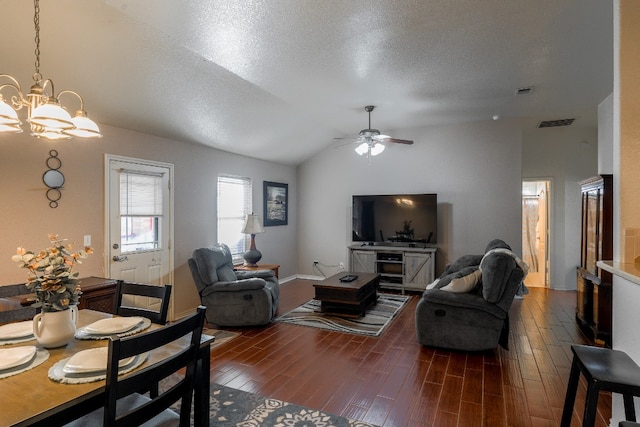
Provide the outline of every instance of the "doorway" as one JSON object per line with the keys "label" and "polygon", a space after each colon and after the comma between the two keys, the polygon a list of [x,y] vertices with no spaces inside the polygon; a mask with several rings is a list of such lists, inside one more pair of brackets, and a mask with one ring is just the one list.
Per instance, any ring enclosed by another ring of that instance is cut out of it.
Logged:
{"label": "doorway", "polygon": [[549,288],[549,251],[550,233],[549,208],[551,180],[525,180],[522,185],[522,242],[523,260],[529,267],[529,272],[525,280],[526,287],[540,287]]}
{"label": "doorway", "polygon": [[[173,176],[173,165],[169,164],[111,155],[105,155],[105,207],[106,219],[105,254],[108,273],[110,278],[161,286],[173,283],[173,251],[171,243],[173,232],[173,197],[170,184]],[[127,297],[126,303],[138,307],[157,309],[158,300],[145,297]],[[169,319],[173,319],[173,298],[170,299]]]}

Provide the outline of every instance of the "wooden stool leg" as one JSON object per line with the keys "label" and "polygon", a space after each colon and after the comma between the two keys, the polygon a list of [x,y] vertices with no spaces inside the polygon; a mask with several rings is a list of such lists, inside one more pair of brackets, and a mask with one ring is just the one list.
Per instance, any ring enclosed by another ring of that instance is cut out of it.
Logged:
{"label": "wooden stool leg", "polygon": [[627,421],[631,421],[635,422],[636,420],[635,407],[633,397],[632,395],[625,394],[624,393],[623,398],[625,413],[625,417]]}
{"label": "wooden stool leg", "polygon": [[576,356],[574,355],[569,378],[563,411],[560,427],[570,427],[571,421],[579,380],[580,372]]}
{"label": "wooden stool leg", "polygon": [[599,393],[599,388],[594,382],[590,382],[587,387],[587,392],[584,411],[583,423],[583,427],[593,427],[595,423]]}

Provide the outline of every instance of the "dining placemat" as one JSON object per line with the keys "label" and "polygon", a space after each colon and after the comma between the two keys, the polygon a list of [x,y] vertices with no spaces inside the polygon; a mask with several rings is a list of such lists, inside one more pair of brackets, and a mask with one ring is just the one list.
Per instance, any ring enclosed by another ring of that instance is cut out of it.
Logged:
{"label": "dining placemat", "polygon": [[49,357],[49,352],[45,349],[37,349],[35,355],[31,361],[26,364],[4,370],[0,370],[0,379],[15,375],[24,372],[33,368],[45,362]]}
{"label": "dining placemat", "polygon": [[[34,339],[33,330],[33,321],[22,321],[20,322],[14,322],[0,326],[0,330],[3,332],[0,336],[0,346],[21,343],[29,341]],[[16,337],[15,332],[16,327],[19,328],[21,335]],[[14,330],[8,333],[10,336],[7,336],[7,328],[13,328]],[[14,333],[13,337],[9,334]],[[29,331],[31,333],[26,333],[25,331]]]}
{"label": "dining placemat", "polygon": [[[50,380],[64,384],[79,384],[93,382],[103,380],[106,378],[106,369],[97,373],[73,374],[65,373],[63,369],[70,357],[57,362],[48,370],[48,376]],[[120,370],[119,371],[119,375],[125,374],[137,368],[145,362],[149,353],[146,352],[136,356],[136,360],[130,365]]]}
{"label": "dining placemat", "polygon": [[5,340],[6,339],[0,339],[0,346],[8,345],[12,344],[16,344],[25,342],[30,341],[35,339],[36,338],[32,335],[13,339],[9,339]]}
{"label": "dining placemat", "polygon": [[124,337],[136,334],[143,331],[147,329],[151,326],[151,320],[147,318],[142,318],[141,323],[130,330],[121,333],[113,334],[96,334],[86,331],[85,327],[78,328],[75,335],[75,339],[86,340],[100,340],[109,339],[109,337],[113,335],[117,335],[120,337]]}

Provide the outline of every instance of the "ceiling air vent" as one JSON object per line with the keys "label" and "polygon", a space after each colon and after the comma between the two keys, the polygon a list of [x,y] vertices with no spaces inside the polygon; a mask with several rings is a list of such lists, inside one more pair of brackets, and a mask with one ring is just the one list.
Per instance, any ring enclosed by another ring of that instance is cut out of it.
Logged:
{"label": "ceiling air vent", "polygon": [[575,118],[570,118],[572,119],[565,119],[555,120],[543,121],[539,122],[537,127],[540,128],[553,127],[564,126],[568,126],[572,124],[574,122]]}
{"label": "ceiling air vent", "polygon": [[515,90],[515,94],[518,95],[529,95],[533,90],[533,86],[529,86],[531,87],[524,87],[518,88]]}

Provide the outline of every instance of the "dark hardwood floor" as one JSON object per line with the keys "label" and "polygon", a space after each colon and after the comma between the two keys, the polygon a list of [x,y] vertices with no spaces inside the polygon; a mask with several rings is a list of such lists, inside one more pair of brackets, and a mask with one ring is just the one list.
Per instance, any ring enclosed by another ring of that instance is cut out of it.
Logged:
{"label": "dark hardwood floor", "polygon": [[[240,329],[241,336],[211,352],[211,381],[243,390],[382,426],[488,426],[559,426],[571,361],[570,344],[592,344],[574,323],[576,293],[535,288],[522,300],[515,300],[510,312],[511,325],[510,352],[503,349],[479,353],[467,353],[424,347],[417,343],[414,321],[414,314],[419,295],[415,294],[382,336],[377,338],[325,331],[313,328],[277,323],[265,327]],[[295,280],[281,285],[280,315],[313,298],[313,288],[309,280]],[[597,426],[607,426],[611,415],[611,395],[600,396]],[[582,378],[571,426],[581,425],[586,382]]]}

